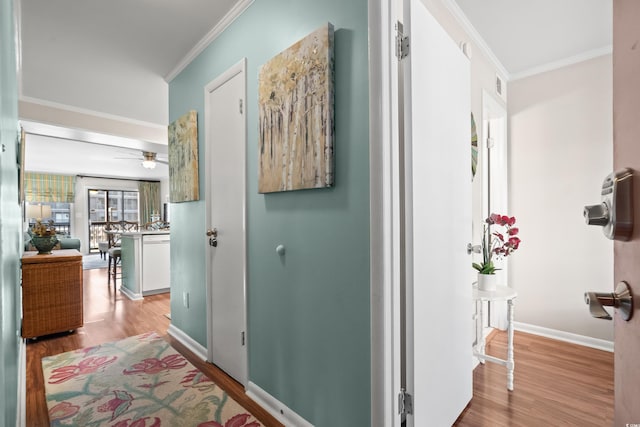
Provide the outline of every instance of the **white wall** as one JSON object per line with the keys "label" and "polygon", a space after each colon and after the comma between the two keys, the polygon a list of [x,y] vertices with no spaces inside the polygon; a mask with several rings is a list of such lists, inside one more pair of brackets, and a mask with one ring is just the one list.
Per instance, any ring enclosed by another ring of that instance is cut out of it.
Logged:
{"label": "white wall", "polygon": [[[167,126],[163,125],[136,120],[126,117],[100,113],[76,107],[40,100],[22,98],[19,103],[19,113],[20,119],[38,123],[59,126],[63,128],[91,131],[100,134],[120,137],[166,145],[168,145]],[[52,136],[61,137],[57,134]]]}
{"label": "white wall", "polygon": [[510,281],[518,292],[515,314],[516,321],[605,340],[613,340],[612,322],[591,318],[582,294],[587,290],[609,291],[613,290],[613,244],[603,236],[600,228],[586,225],[582,215],[584,205],[599,202],[602,181],[612,168],[612,65],[611,54],[509,83],[508,111],[510,118],[510,184],[511,214],[516,216],[521,230],[522,245],[510,261]]}

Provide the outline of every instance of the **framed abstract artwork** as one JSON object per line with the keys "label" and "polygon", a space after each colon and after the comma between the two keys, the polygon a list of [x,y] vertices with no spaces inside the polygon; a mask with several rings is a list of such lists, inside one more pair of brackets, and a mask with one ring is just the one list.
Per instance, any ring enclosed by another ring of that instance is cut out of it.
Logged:
{"label": "framed abstract artwork", "polygon": [[259,69],[259,113],[258,186],[259,193],[266,193],[295,190],[331,187],[334,183],[334,32],[332,24],[327,23],[268,61]]}
{"label": "framed abstract artwork", "polygon": [[175,203],[199,200],[198,148],[197,115],[197,111],[193,110],[185,114],[169,125],[168,130],[169,171],[170,187],[170,202]]}

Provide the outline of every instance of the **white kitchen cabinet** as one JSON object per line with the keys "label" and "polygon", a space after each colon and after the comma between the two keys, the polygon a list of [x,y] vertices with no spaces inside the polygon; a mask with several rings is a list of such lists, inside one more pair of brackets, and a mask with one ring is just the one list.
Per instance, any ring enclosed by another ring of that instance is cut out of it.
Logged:
{"label": "white kitchen cabinet", "polygon": [[169,291],[170,285],[170,234],[154,234],[152,235],[143,235],[142,240],[142,295]]}
{"label": "white kitchen cabinet", "polygon": [[170,235],[168,231],[137,232],[125,233],[121,237],[122,251],[122,282],[121,291],[128,297],[135,300],[144,298],[143,296],[170,291]]}

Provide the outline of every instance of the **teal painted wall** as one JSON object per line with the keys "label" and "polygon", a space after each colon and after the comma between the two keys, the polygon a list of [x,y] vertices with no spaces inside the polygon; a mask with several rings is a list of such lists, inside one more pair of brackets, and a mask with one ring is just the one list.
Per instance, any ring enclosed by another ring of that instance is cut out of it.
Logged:
{"label": "teal painted wall", "polygon": [[139,274],[136,268],[140,261],[136,262],[135,245],[134,237],[123,237],[120,239],[121,247],[121,285],[133,293],[140,293],[141,295],[142,290],[137,288],[136,283],[136,279]]}
{"label": "teal painted wall", "polygon": [[3,149],[0,153],[0,380],[0,426],[15,426],[17,413],[18,367],[20,336],[20,321],[19,308],[21,304],[19,291],[20,287],[19,279],[21,234],[21,215],[18,203],[17,166],[18,131],[17,90],[13,16],[12,0],[0,0],[0,139]]}
{"label": "teal painted wall", "polygon": [[[192,108],[198,110],[201,198],[204,199],[204,86],[243,58],[247,57],[247,113],[248,122],[247,163],[249,379],[316,426],[370,426],[369,172],[368,59],[367,0],[258,0],[169,85],[169,113],[171,122]],[[335,151],[336,167],[334,188],[262,195],[257,193],[257,88],[258,68],[272,57],[328,21],[335,26]],[[206,346],[205,269],[205,201],[172,205],[171,273],[172,277],[172,323]],[[191,308],[182,307],[182,294],[190,292]],[[286,255],[281,259],[274,250],[280,243],[286,247]]]}

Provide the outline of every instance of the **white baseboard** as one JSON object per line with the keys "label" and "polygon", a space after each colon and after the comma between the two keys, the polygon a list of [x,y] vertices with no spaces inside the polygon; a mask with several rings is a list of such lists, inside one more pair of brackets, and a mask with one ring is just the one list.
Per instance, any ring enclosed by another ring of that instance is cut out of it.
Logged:
{"label": "white baseboard", "polygon": [[26,340],[22,339],[21,338],[19,346],[18,385],[17,389],[18,395],[17,405],[16,424],[17,427],[26,427],[26,374]]}
{"label": "white baseboard", "polygon": [[171,324],[168,329],[167,333],[183,345],[202,360],[206,361],[208,353],[206,347],[203,346],[188,335],[178,328]]}
{"label": "white baseboard", "polygon": [[286,426],[309,427],[313,427],[313,425],[290,409],[285,405],[255,384],[256,383],[249,382],[246,392],[247,396],[248,396],[265,409],[275,418]]}
{"label": "white baseboard", "polygon": [[612,352],[614,351],[614,342],[572,333],[519,322],[514,322],[514,328],[519,331],[567,342],[597,349]]}
{"label": "white baseboard", "polygon": [[123,286],[120,287],[120,292],[128,298],[135,301],[138,300],[143,300],[143,298],[142,294],[132,292],[132,291],[127,288]]}

